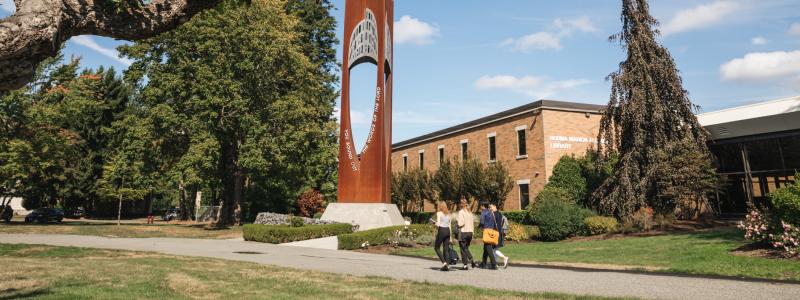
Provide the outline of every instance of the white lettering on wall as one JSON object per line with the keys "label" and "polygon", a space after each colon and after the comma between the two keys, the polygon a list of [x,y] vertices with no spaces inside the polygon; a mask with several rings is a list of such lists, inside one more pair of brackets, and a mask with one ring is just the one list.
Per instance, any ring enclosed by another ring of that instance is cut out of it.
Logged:
{"label": "white lettering on wall", "polygon": [[[574,143],[587,144],[585,143],[597,144],[597,139],[593,137],[568,136],[553,135],[555,136],[549,136],[550,144],[551,149],[571,149]],[[600,141],[605,144],[605,140],[604,139]]]}

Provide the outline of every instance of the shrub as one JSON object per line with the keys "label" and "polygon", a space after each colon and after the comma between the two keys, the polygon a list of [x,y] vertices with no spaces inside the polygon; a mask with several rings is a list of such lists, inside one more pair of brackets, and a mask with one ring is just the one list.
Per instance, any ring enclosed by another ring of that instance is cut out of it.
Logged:
{"label": "shrub", "polygon": [[653,209],[648,207],[642,207],[634,213],[631,217],[631,221],[635,227],[642,231],[647,231],[651,230],[654,223],[653,220]]}
{"label": "shrub", "polygon": [[584,226],[588,235],[595,235],[602,234],[615,231],[618,225],[618,221],[612,217],[594,216],[592,217],[588,217],[584,219]]}
{"label": "shrub", "polygon": [[435,240],[435,238],[431,230],[426,229],[422,230],[418,228],[410,226],[404,226],[401,228],[393,231],[392,236],[389,241],[389,244],[395,247],[401,246],[404,247],[413,247],[419,245],[427,246],[432,244]]}
{"label": "shrub", "polygon": [[782,233],[778,236],[770,235],[773,240],[773,246],[777,248],[781,248],[785,252],[787,256],[793,256],[797,255],[800,248],[800,228],[797,227],[782,221],[781,224],[782,229]]}
{"label": "shrub", "polygon": [[800,226],[800,171],[795,175],[796,181],[794,185],[781,188],[771,193],[769,197],[772,205],[774,216],[785,222],[795,226]]}
{"label": "shrub", "polygon": [[306,217],[311,217],[322,210],[325,204],[324,196],[318,191],[311,189],[313,190],[308,190],[299,196],[297,200],[297,203],[299,215]]}
{"label": "shrub", "polygon": [[321,218],[323,214],[322,212],[318,212],[314,214],[313,217],[315,219],[321,219]]}
{"label": "shrub", "polygon": [[547,185],[553,187],[562,189],[570,193],[572,200],[583,202],[587,195],[587,180],[583,175],[581,163],[579,160],[569,155],[564,155],[559,160],[554,167],[550,178]]}
{"label": "shrub", "polygon": [[740,221],[737,227],[745,231],[745,239],[763,243],[769,242],[770,238],[770,233],[772,230],[769,218],[766,214],[758,210],[751,210],[746,216],[744,221]]}
{"label": "shrub", "polygon": [[531,225],[531,222],[528,211],[524,210],[520,210],[518,211],[505,211],[501,213],[512,223],[525,224]]}
{"label": "shrub", "polygon": [[364,248],[371,246],[391,244],[391,243],[396,231],[403,230],[407,227],[411,230],[421,234],[428,232],[433,233],[433,229],[431,225],[414,224],[416,225],[402,226],[396,226],[380,228],[338,235],[338,248],[342,250],[348,250]]}
{"label": "shrub", "polygon": [[530,238],[531,240],[540,238],[540,230],[538,226],[526,225],[522,225],[529,240]]}
{"label": "shrub", "polygon": [[282,225],[245,224],[243,228],[243,236],[245,240],[250,241],[262,242],[275,244],[306,240],[311,239],[338,235],[343,234],[352,233],[352,225],[348,224],[311,225],[299,227],[294,227]]}
{"label": "shrub", "polygon": [[290,217],[290,223],[291,227],[301,227],[304,225],[304,221],[303,218],[292,216],[294,217]]}
{"label": "shrub", "polygon": [[529,239],[529,237],[525,231],[525,229],[522,225],[515,223],[511,222],[509,226],[509,231],[507,235],[505,236],[506,240],[515,241],[517,242]]}
{"label": "shrub", "polygon": [[538,199],[532,213],[534,222],[539,226],[541,239],[547,241],[556,241],[564,239],[574,234],[580,230],[583,224],[582,210],[573,202],[569,202],[557,197],[543,197],[542,199]]}

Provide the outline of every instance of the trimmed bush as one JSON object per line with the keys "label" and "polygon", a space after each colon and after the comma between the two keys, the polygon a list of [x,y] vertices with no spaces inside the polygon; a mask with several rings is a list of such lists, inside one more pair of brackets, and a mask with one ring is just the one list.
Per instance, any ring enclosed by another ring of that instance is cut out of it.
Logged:
{"label": "trimmed bush", "polygon": [[352,225],[348,224],[309,225],[298,227],[294,227],[283,225],[274,225],[246,224],[243,228],[243,236],[246,241],[252,241],[276,244],[333,236],[343,234],[352,233]]}
{"label": "trimmed bush", "polygon": [[302,218],[298,217],[291,217],[290,220],[290,225],[293,227],[301,227],[304,225],[304,221]]}
{"label": "trimmed bush", "polygon": [[[373,246],[390,244],[397,231],[404,230],[406,226],[393,226],[391,227],[386,227],[338,235],[338,248],[342,250],[350,250]],[[433,225],[414,224],[408,226],[410,230],[417,232],[421,234],[427,232],[433,232]]]}
{"label": "trimmed bush", "polygon": [[584,224],[585,230],[587,235],[595,235],[602,234],[615,231],[618,225],[618,221],[612,217],[595,216],[591,217],[584,218]]}
{"label": "trimmed bush", "polygon": [[562,189],[570,193],[572,200],[583,202],[587,195],[587,179],[583,176],[583,172],[580,160],[568,155],[564,155],[559,160],[554,167],[550,178],[547,185],[553,187]]}
{"label": "trimmed bush", "polygon": [[542,241],[558,241],[570,237],[579,231],[583,227],[584,211],[573,202],[566,201],[562,198],[554,197],[543,197],[542,199],[538,199],[532,213],[534,222],[539,226]]}
{"label": "trimmed bush", "polygon": [[528,211],[524,210],[521,210],[517,211],[503,211],[502,214],[505,215],[508,220],[512,223],[514,223],[530,225],[532,224],[529,215]]}
{"label": "trimmed bush", "polygon": [[429,224],[429,219],[433,218],[435,214],[435,212],[407,212],[402,214],[403,217],[407,217],[411,220],[412,224]]}

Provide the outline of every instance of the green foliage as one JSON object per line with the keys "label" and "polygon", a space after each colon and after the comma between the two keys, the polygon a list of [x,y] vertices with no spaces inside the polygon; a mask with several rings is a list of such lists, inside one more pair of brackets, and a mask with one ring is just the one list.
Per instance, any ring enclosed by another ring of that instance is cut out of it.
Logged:
{"label": "green foliage", "polygon": [[510,176],[507,169],[503,163],[499,161],[489,164],[484,170],[482,191],[480,194],[480,198],[496,205],[498,209],[502,209],[508,194],[512,189],[514,184],[513,180]]}
{"label": "green foliage", "polygon": [[617,220],[612,217],[594,216],[592,217],[588,217],[584,219],[584,226],[587,235],[595,235],[607,233],[615,231],[619,225]]}
{"label": "green foliage", "polygon": [[399,208],[402,212],[407,212],[416,209],[421,211],[425,200],[435,203],[437,195],[434,187],[431,182],[431,176],[425,169],[413,169],[407,172],[396,172],[392,174],[392,197],[393,203],[397,204]]}
{"label": "green foliage", "polygon": [[461,174],[461,164],[453,163],[449,159],[445,159],[440,165],[438,170],[433,175],[431,180],[440,200],[448,203],[449,207],[457,207],[457,206],[463,195],[463,186]]}
{"label": "green foliage", "polygon": [[406,217],[411,220],[412,224],[430,224],[429,220],[435,216],[435,212],[405,212],[401,214],[403,215],[401,216]]}
{"label": "green foliage", "polygon": [[785,221],[785,222],[795,226],[800,226],[800,172],[795,173],[795,181],[793,185],[783,187],[771,193],[769,197],[773,208],[771,212],[779,219]]}
{"label": "green foliage", "polygon": [[551,176],[548,180],[547,185],[553,187],[562,189],[570,193],[573,199],[582,202],[587,198],[587,180],[583,175],[582,165],[580,161],[572,156],[568,155],[564,155],[559,160],[554,167]]}
{"label": "green foliage", "polygon": [[528,225],[522,225],[522,226],[525,231],[525,232],[530,240],[539,239],[541,236],[540,228],[538,226]]}
{"label": "green foliage", "polygon": [[276,244],[319,238],[338,235],[352,233],[352,226],[348,224],[311,225],[299,227],[280,225],[247,224],[243,226],[243,236],[246,241],[252,241]]}
{"label": "green foliage", "polygon": [[159,136],[155,143],[162,161],[162,168],[169,171],[172,184],[180,188],[211,188],[217,196],[213,201],[222,203],[219,225],[238,223],[242,217],[251,218],[259,211],[288,212],[296,207],[294,200],[306,189],[319,189],[329,200],[334,197],[336,166],[336,123],[332,116],[336,98],[337,68],[335,57],[335,21],[330,14],[330,1],[307,1],[291,0],[286,2],[264,1],[251,2],[225,1],[215,9],[203,11],[177,29],[120,49],[123,54],[135,60],[125,76],[142,87],[142,100]]}
{"label": "green foliage", "polygon": [[[675,202],[688,201],[695,207],[706,206],[709,193],[714,191],[709,182],[712,168],[707,142],[707,132],[699,123],[694,113],[696,109],[683,86],[677,67],[668,50],[658,43],[658,22],[650,13],[647,1],[623,0],[621,17],[623,26],[621,32],[611,37],[627,50],[627,57],[619,66],[619,70],[607,76],[611,83],[611,95],[600,124],[599,140],[606,140],[597,144],[603,162],[608,162],[614,157],[618,157],[613,173],[594,193],[601,212],[624,219],[629,217],[642,207],[650,206],[664,212],[676,206]],[[678,191],[687,195],[685,199],[674,200]],[[677,152],[682,158],[672,157]]]}
{"label": "green foliage", "polygon": [[[574,202],[570,201],[569,196],[566,199],[557,197],[547,197],[537,198],[536,204],[533,208],[532,213],[534,223],[538,225],[541,232],[541,239],[547,241],[558,241],[570,237],[579,231],[583,225],[584,213]],[[563,195],[570,195],[562,190]]]}
{"label": "green foliage", "polygon": [[519,210],[517,211],[503,211],[502,213],[511,223],[526,224],[528,225],[533,224],[528,211],[526,210]]}
{"label": "green foliage", "polygon": [[303,227],[304,225],[304,220],[300,217],[291,217],[290,219],[290,223],[291,227]]}
{"label": "green foliage", "polygon": [[[391,227],[386,227],[346,234],[342,234],[338,235],[338,248],[341,250],[349,250],[365,248],[366,247],[390,244],[395,233],[400,230],[405,230],[406,226],[393,226]],[[415,224],[407,227],[418,233],[433,232],[433,228],[431,225]]]}

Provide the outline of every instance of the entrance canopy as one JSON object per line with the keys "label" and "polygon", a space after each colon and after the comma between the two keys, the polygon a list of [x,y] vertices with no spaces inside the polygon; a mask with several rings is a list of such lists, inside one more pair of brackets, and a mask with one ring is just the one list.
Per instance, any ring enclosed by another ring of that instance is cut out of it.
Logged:
{"label": "entrance canopy", "polygon": [[796,130],[800,129],[800,96],[788,98],[731,108],[697,115],[699,121],[710,133],[712,140],[717,140],[748,136],[780,132]]}

